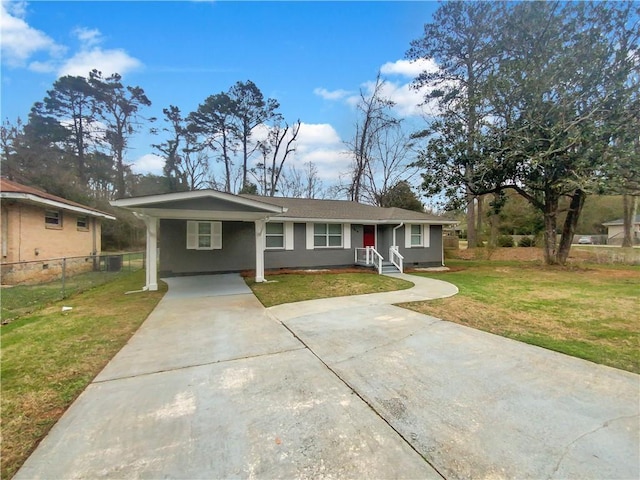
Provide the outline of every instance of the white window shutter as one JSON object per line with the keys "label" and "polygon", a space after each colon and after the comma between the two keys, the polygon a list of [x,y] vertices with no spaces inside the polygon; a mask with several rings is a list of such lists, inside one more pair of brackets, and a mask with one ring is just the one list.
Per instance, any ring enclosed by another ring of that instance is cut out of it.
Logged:
{"label": "white window shutter", "polygon": [[284,242],[285,250],[294,250],[294,226],[293,222],[284,222],[284,233],[285,237]]}
{"label": "white window shutter", "polygon": [[186,249],[197,249],[198,245],[197,228],[197,222],[193,221],[187,221],[186,236]]}
{"label": "white window shutter", "polygon": [[212,249],[222,249],[222,222],[217,221],[215,222],[211,222],[211,245]]}
{"label": "white window shutter", "polygon": [[309,250],[313,250],[314,248],[314,224],[312,223],[307,223],[306,226],[306,249]]}
{"label": "white window shutter", "polygon": [[412,225],[410,224],[405,224],[404,228],[405,240],[405,248],[410,250],[411,246],[411,235]]}
{"label": "white window shutter", "polygon": [[422,226],[423,246],[428,248],[430,245],[430,225],[424,225]]}
{"label": "white window shutter", "polygon": [[346,223],[344,224],[343,225],[343,248],[346,249],[350,249],[351,247],[351,224]]}

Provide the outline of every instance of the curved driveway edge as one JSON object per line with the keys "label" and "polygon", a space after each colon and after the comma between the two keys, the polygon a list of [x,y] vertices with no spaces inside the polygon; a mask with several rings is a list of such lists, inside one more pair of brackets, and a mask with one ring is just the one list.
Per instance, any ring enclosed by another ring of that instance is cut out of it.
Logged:
{"label": "curved driveway edge", "polygon": [[458,288],[450,283],[420,276],[396,273],[386,275],[395,278],[397,278],[411,282],[415,285],[409,289],[386,292],[366,294],[351,296],[336,297],[285,304],[270,307],[266,310],[281,321],[306,315],[315,314],[337,310],[379,305],[386,305],[443,298],[449,297],[458,293]]}

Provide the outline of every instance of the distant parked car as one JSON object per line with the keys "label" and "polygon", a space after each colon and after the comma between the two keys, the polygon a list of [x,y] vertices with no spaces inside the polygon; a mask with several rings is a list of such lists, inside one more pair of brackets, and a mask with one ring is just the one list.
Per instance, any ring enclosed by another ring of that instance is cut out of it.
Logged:
{"label": "distant parked car", "polygon": [[593,244],[593,241],[591,237],[589,236],[583,236],[579,238],[578,243],[579,244]]}

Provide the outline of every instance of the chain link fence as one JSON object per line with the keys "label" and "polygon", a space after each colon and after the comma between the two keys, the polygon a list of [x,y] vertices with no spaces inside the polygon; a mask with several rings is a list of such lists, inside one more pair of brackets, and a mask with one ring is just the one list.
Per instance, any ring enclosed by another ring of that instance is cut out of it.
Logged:
{"label": "chain link fence", "polygon": [[126,253],[112,253],[92,256],[68,257],[25,262],[5,263],[0,265],[2,287],[0,291],[1,299],[1,321],[5,323],[20,316],[25,315],[51,302],[64,299],[73,294],[108,282],[125,274],[145,268],[145,252],[128,252]]}

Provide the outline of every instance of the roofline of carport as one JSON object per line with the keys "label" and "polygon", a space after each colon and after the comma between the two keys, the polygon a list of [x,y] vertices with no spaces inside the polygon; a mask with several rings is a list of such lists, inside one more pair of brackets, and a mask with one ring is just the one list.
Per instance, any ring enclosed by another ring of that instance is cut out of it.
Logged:
{"label": "roofline of carport", "polygon": [[273,212],[243,212],[208,210],[197,210],[191,209],[187,210],[181,209],[139,208],[125,207],[134,212],[147,216],[159,219],[192,220],[212,221],[216,220],[221,221],[251,221],[268,219],[272,217]]}
{"label": "roofline of carport", "polygon": [[111,205],[130,209],[169,202],[184,200],[204,198],[213,198],[228,201],[242,206],[260,209],[273,213],[282,213],[288,210],[283,207],[268,203],[250,199],[233,194],[211,190],[198,190],[187,192],[177,192],[140,197],[136,197],[114,200],[110,202]]}

